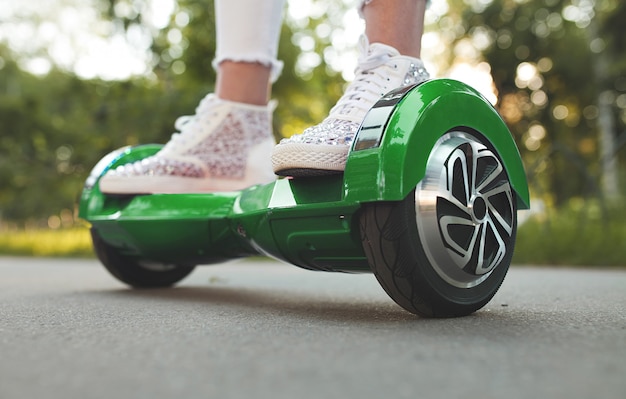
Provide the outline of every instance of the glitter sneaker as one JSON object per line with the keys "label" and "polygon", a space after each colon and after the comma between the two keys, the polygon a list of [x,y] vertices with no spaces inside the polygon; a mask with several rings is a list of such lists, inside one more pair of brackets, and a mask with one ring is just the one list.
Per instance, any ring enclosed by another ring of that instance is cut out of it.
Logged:
{"label": "glitter sneaker", "polygon": [[277,177],[273,174],[269,156],[275,143],[272,132],[271,117],[274,106],[273,102],[265,106],[250,105],[223,100],[210,93],[200,103],[194,116],[184,116],[177,119],[175,125],[179,133],[174,133],[170,141],[155,155],[134,163],[123,165],[105,174],[100,181],[100,188],[103,193],[116,194],[195,193],[204,192],[235,191],[254,185],[272,182]]}
{"label": "glitter sneaker", "polygon": [[328,117],[319,124],[307,129],[302,133],[280,141],[274,148],[272,155],[273,170],[276,174],[286,176],[311,176],[340,173],[344,170],[348,153],[356,133],[366,114],[378,99],[388,92],[398,87],[414,84],[427,80],[429,76],[421,60],[416,58],[401,55],[395,48],[379,43],[368,44],[364,37],[361,42],[362,54],[357,67],[354,81],[349,84],[345,92],[332,109]]}

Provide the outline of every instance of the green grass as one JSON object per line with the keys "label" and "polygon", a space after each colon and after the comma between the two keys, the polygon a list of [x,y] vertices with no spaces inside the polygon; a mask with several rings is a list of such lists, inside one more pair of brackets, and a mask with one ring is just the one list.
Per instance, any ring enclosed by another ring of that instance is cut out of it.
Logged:
{"label": "green grass", "polygon": [[522,264],[587,266],[626,266],[626,210],[621,207],[603,209],[599,207],[597,203],[574,201],[567,207],[558,211],[549,211],[544,214],[533,217],[518,228],[517,242],[513,263]]}
{"label": "green grass", "polygon": [[55,230],[51,229],[32,229],[22,230],[0,231],[0,255],[40,256],[53,257],[94,257],[89,230],[85,227],[77,228]]}

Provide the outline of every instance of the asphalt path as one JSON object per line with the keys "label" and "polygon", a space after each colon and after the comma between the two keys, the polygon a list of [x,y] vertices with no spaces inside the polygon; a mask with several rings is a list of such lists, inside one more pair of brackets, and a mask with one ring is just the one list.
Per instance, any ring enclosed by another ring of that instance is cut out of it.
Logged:
{"label": "asphalt path", "polygon": [[114,280],[95,260],[0,258],[0,398],[84,398],[435,398],[442,399],[463,398],[626,398],[626,272],[618,270],[560,269],[513,267],[498,294],[485,308],[469,317],[440,320],[418,318],[402,310],[387,297],[372,275],[352,275],[312,272],[266,260],[246,261],[199,268],[174,289],[132,290]]}

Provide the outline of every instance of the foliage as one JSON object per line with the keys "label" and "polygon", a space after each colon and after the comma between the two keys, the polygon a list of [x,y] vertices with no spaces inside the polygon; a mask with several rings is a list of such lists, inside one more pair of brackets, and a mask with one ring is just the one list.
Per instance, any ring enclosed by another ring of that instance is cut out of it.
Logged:
{"label": "foliage", "polygon": [[138,80],[122,82],[83,81],[72,75],[56,70],[44,77],[37,77],[20,70],[7,56],[0,80],[0,187],[0,220],[10,221],[47,220],[48,216],[58,214],[63,210],[73,209],[88,172],[102,156],[115,148],[125,145],[163,140],[172,130],[171,121],[198,102],[198,94],[181,99],[175,92],[167,90],[163,83]]}
{"label": "foliage", "polygon": [[[515,137],[526,163],[534,194],[557,205],[563,205],[572,197],[602,196],[601,182],[608,158],[618,157],[623,175],[625,149],[619,147],[626,137],[626,56],[623,30],[619,25],[626,17],[626,3],[616,0],[507,0],[495,1],[449,0],[452,10],[446,18],[454,20],[457,34],[450,42],[453,56],[464,56],[468,43],[481,50],[478,58],[485,60],[490,66],[498,96],[498,107]],[[601,115],[608,101],[609,134],[615,149],[609,154],[603,154]],[[448,25],[452,25],[451,21],[443,20]]]}
{"label": "foliage", "polygon": [[[213,89],[214,72],[210,64],[215,47],[212,6],[198,0],[180,0],[168,27],[156,33],[153,45],[155,60],[152,76],[134,78],[127,81],[82,80],[68,72],[55,68],[44,76],[34,76],[20,69],[15,61],[19,56],[0,44],[0,224],[18,224],[45,226],[49,217],[74,209],[83,183],[90,169],[103,155],[121,146],[153,142],[167,142],[174,129],[174,121],[178,116],[192,113],[201,98]],[[311,79],[303,80],[294,72],[300,49],[292,42],[293,30],[286,24],[281,33],[280,58],[285,62],[285,69],[274,89],[275,97],[282,106],[275,114],[274,123],[278,138],[287,135],[321,118],[340,95],[343,81],[337,73],[327,74],[324,63],[309,71]],[[114,5],[119,2],[106,0],[109,6],[102,16],[119,20],[117,25],[125,29],[141,22],[140,13],[130,17],[116,15]],[[184,41],[172,43],[167,36],[172,29],[182,29]],[[181,20],[189,21],[181,26]],[[176,17],[183,14],[188,18]]]}
{"label": "foliage", "polygon": [[599,201],[592,201],[570,200],[567,205],[558,210],[552,210],[547,213],[532,217],[518,228],[517,242],[513,262],[519,264],[571,265],[586,266],[626,266],[626,211],[622,208],[604,208]]}
{"label": "foliage", "polygon": [[[605,162],[599,124],[601,105],[608,101],[622,187],[626,187],[625,153],[626,109],[626,43],[621,25],[626,18],[626,3],[618,0],[447,0],[447,7],[427,30],[440,36],[437,57],[447,66],[460,62],[488,62],[497,92],[497,105],[515,137],[527,167],[533,195],[563,208],[574,198],[603,198],[601,179]],[[161,29],[146,28],[152,36],[150,74],[125,81],[82,80],[58,66],[43,76],[32,75],[19,68],[21,58],[0,41],[0,226],[47,226],[65,215],[72,215],[81,187],[91,167],[107,152],[127,144],[168,141],[176,117],[192,113],[200,98],[213,89],[214,69],[210,66],[215,49],[212,3],[201,0],[178,0],[168,25]],[[289,135],[322,118],[342,92],[343,81],[338,71],[332,68],[333,40],[342,35],[343,2],[316,0],[316,11],[306,19],[290,20],[282,27],[279,57],[286,64],[282,75],[274,87],[274,96],[279,102],[274,121],[277,138]],[[141,8],[146,0],[91,0],[115,28],[131,35],[133,28],[145,26]],[[433,1],[433,9],[445,1]]]}
{"label": "foliage", "polygon": [[[316,17],[307,18],[306,25],[290,23],[284,23],[280,33],[279,59],[285,64],[281,78],[273,85],[273,96],[279,104],[274,117],[274,123],[277,139],[285,137],[321,119],[341,94],[343,81],[336,71],[332,71],[323,61],[304,72],[305,78],[297,72],[297,65],[303,53],[295,38],[309,37],[314,43],[314,54],[323,54],[325,49],[330,46],[330,38],[317,33],[317,27],[328,19],[329,15],[343,14],[344,6],[333,6],[334,2],[325,0],[322,8],[329,11]],[[178,0],[168,25],[155,33],[152,48],[154,63],[153,71],[159,81],[165,83],[170,89],[178,92],[181,96],[193,93],[205,94],[213,90],[216,75],[212,64],[213,56],[216,52],[215,31],[215,19],[213,1],[199,0]],[[115,10],[135,7],[138,3],[126,0],[101,0],[108,4],[106,16],[119,21],[118,25],[128,29],[134,25],[142,23],[140,12],[130,13],[119,13]],[[121,3],[128,3],[128,7],[122,8],[114,7]],[[280,105],[289,104],[289,107]]]}

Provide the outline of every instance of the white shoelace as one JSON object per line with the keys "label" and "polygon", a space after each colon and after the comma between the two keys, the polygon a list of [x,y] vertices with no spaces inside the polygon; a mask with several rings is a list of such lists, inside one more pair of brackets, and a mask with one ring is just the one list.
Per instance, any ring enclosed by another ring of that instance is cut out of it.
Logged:
{"label": "white shoelace", "polygon": [[164,146],[163,151],[172,151],[176,152],[177,148],[186,144],[191,137],[195,137],[197,135],[201,125],[200,119],[205,119],[211,113],[212,105],[220,100],[212,93],[204,97],[196,108],[194,115],[186,115],[178,117],[175,122],[174,125],[177,132],[173,133],[169,142]]}
{"label": "white shoelace", "polygon": [[[364,50],[358,64],[359,66],[355,72],[356,77],[348,86],[344,94],[338,101],[336,105],[330,110],[328,119],[341,119],[359,123],[367,112],[376,101],[380,98],[386,83],[389,79],[389,74],[385,72],[387,68],[393,68],[393,66],[385,66],[386,62],[393,57],[400,54],[391,47],[380,45],[372,45],[372,53],[366,54]],[[361,46],[368,44],[361,42]]]}

